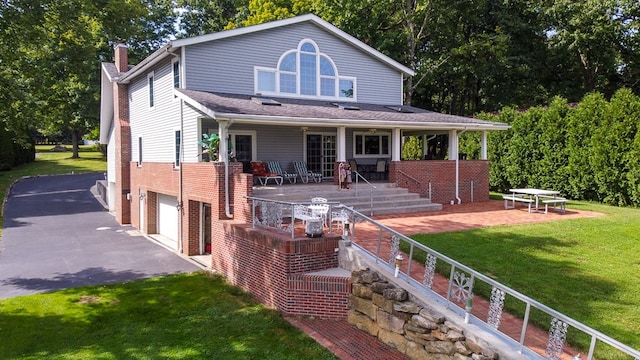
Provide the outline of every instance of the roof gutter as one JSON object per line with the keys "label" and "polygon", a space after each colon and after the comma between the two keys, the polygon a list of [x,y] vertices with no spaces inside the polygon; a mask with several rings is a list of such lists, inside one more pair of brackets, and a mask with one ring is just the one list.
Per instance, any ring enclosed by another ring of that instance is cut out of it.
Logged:
{"label": "roof gutter", "polygon": [[[237,122],[247,122],[258,121],[262,124],[285,125],[300,125],[303,121],[306,126],[327,126],[327,124],[333,124],[341,126],[347,126],[369,128],[375,127],[376,124],[379,128],[386,128],[390,129],[400,127],[406,129],[425,130],[424,122],[421,127],[413,122],[391,122],[384,120],[360,119],[362,120],[342,119],[312,118],[286,117],[258,115],[254,115],[227,113],[217,113],[207,108],[207,114],[216,118],[221,118],[232,119]],[[429,122],[429,128],[438,129],[473,130],[507,130],[511,128],[508,124],[456,124],[440,122]],[[366,121],[366,125],[362,123]]]}

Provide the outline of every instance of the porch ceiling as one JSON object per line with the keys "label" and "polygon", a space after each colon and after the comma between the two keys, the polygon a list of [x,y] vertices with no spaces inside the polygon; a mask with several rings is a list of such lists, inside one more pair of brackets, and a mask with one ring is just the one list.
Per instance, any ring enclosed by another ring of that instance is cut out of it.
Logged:
{"label": "porch ceiling", "polygon": [[407,106],[356,103],[348,102],[349,107],[355,107],[359,110],[350,110],[334,105],[339,101],[323,100],[308,100],[289,98],[274,98],[280,105],[263,105],[252,100],[252,96],[248,95],[215,93],[182,89],[175,89],[176,95],[199,110],[215,119],[233,120],[235,122],[286,125],[309,126],[325,126],[329,125],[368,128],[397,128],[423,130],[467,129],[472,130],[505,130],[510,128],[509,124],[487,121],[465,117],[438,113],[415,107]]}

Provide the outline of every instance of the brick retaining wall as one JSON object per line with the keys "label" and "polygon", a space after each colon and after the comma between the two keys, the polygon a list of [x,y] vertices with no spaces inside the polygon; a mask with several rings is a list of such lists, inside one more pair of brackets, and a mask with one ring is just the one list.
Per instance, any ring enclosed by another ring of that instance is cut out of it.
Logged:
{"label": "brick retaining wall", "polygon": [[351,291],[350,279],[346,277],[323,276],[308,274],[311,272],[338,267],[338,256],[335,250],[341,237],[328,235],[318,238],[301,238],[291,239],[290,235],[262,229],[253,229],[249,224],[224,224],[224,230],[213,236],[212,243],[212,268],[220,272],[233,284],[239,286],[255,295],[257,299],[268,306],[276,308],[287,314],[294,315],[315,316],[323,318],[345,318],[348,310],[348,297]]}
{"label": "brick retaining wall", "polygon": [[[432,195],[432,201],[438,203],[447,203],[456,199],[455,186],[455,170],[456,162],[447,160],[423,160],[421,161],[411,161],[391,162],[389,168],[389,182],[395,182],[401,187],[408,188],[410,192],[418,193],[424,197],[428,197],[428,185],[431,181]],[[459,162],[459,186],[458,192],[462,202],[472,202],[472,188],[473,186],[473,202],[489,201],[489,162],[482,160],[463,160]],[[401,171],[411,177],[404,176]],[[420,184],[411,179],[419,180]]]}

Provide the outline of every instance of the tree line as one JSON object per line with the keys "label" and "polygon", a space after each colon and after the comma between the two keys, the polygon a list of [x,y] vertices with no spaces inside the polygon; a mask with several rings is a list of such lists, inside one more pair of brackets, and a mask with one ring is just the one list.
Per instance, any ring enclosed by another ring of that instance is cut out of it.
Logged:
{"label": "tree line", "polygon": [[96,134],[99,126],[100,62],[112,62],[112,48],[116,42],[125,42],[130,48],[130,63],[136,64],[170,39],[188,37],[276,20],[307,13],[314,13],[376,49],[414,70],[416,75],[405,82],[405,103],[444,113],[467,115],[495,111],[506,106],[516,109],[549,104],[558,96],[575,103],[591,92],[600,92],[608,100],[621,88],[627,88],[631,94],[640,94],[640,3],[636,0],[473,0],[220,0],[212,1],[190,0],[0,0],[0,124],[17,147],[29,148],[35,131],[52,136],[62,132],[71,133],[75,157],[80,138],[88,133]]}
{"label": "tree line", "polygon": [[[557,97],[547,106],[534,107],[524,111],[508,107],[495,114],[486,113],[478,115],[479,118],[507,123],[512,126],[511,130],[492,132],[488,136],[488,155],[490,163],[490,184],[492,191],[507,192],[511,188],[540,188],[557,190],[571,199],[595,201],[618,206],[640,206],[640,107],[640,97],[628,89],[620,89],[608,100],[600,93],[589,93],[578,103],[570,103],[565,99]],[[465,133],[461,142],[461,149],[474,159],[479,157],[479,134]]]}

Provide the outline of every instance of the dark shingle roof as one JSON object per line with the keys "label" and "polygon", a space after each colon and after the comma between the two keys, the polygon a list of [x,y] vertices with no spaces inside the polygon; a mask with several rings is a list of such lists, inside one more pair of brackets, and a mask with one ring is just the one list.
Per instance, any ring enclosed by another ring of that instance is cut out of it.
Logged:
{"label": "dark shingle roof", "polygon": [[260,96],[204,92],[184,89],[176,89],[180,96],[188,102],[194,102],[206,108],[217,117],[232,117],[237,120],[260,121],[283,119],[301,124],[336,123],[347,125],[365,127],[370,126],[385,127],[436,128],[441,129],[449,127],[456,128],[480,128],[488,130],[503,130],[509,128],[507,124],[486,121],[472,118],[438,113],[415,107],[405,106],[346,102],[341,104],[359,109],[349,110],[337,105],[338,101],[324,100],[313,100],[267,97],[278,102],[281,106],[269,105],[264,105],[252,99]]}

